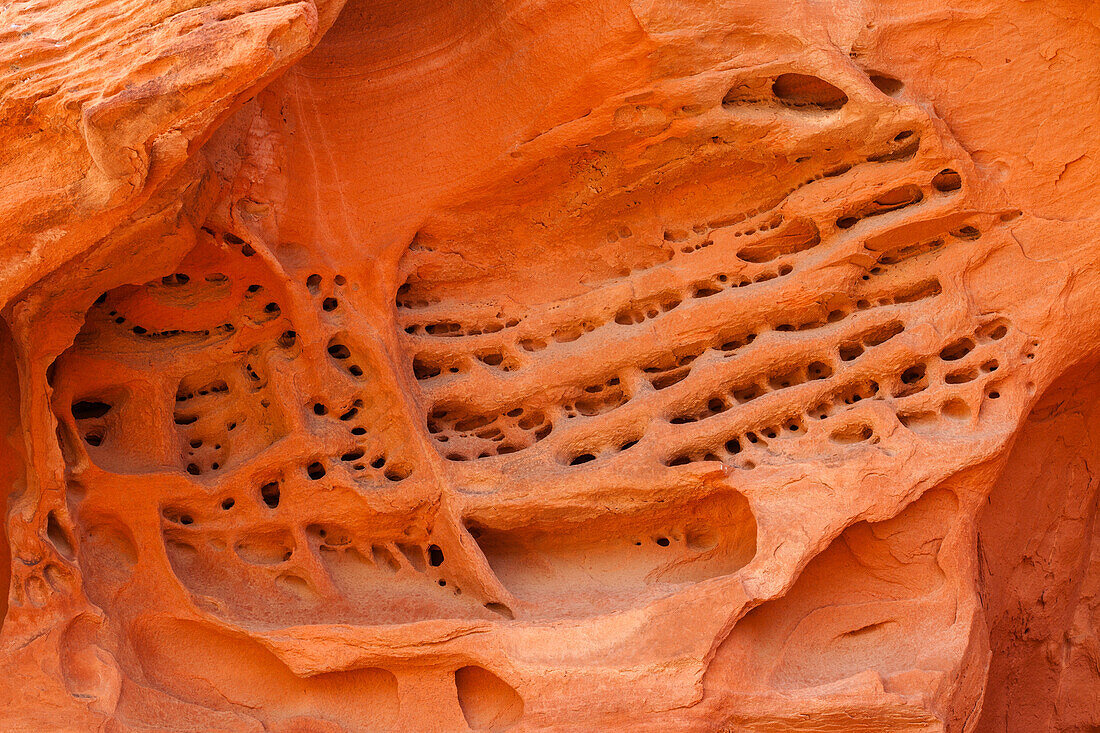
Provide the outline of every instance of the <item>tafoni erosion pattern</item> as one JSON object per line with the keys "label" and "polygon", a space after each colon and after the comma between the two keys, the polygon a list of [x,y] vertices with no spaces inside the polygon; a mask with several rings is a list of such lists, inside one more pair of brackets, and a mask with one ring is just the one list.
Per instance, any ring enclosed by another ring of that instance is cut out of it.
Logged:
{"label": "tafoni erosion pattern", "polygon": [[0,727],[12,731],[716,731],[1088,731],[1100,726],[1100,557],[1096,465],[1100,345],[1099,148],[1100,10],[1089,2],[721,2],[441,0],[187,0],[182,3],[24,1],[0,11],[0,201],[0,348],[3,493]]}

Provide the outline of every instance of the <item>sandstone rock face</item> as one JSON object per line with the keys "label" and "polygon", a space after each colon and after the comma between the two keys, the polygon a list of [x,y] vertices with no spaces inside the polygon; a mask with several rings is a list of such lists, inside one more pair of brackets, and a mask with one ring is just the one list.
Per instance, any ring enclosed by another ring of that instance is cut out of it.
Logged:
{"label": "sandstone rock face", "polygon": [[1088,731],[1100,727],[1100,528],[1095,456],[1100,442],[1100,143],[1100,6],[1084,1],[905,0],[760,2],[513,0],[185,0],[169,2],[22,0],[0,11],[0,247],[2,479],[7,508],[0,545],[0,729],[7,731],[459,731],[474,730],[849,731]]}

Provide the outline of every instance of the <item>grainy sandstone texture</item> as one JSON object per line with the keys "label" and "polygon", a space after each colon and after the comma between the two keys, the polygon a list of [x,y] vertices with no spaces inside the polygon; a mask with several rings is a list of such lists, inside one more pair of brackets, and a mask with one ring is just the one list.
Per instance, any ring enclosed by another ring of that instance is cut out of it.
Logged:
{"label": "grainy sandstone texture", "polygon": [[1100,463],[1100,4],[1086,0],[205,0],[12,0],[0,12],[0,490],[7,499],[0,552],[0,730],[9,731],[765,731],[1094,731],[1100,726],[1100,528],[1095,470]]}

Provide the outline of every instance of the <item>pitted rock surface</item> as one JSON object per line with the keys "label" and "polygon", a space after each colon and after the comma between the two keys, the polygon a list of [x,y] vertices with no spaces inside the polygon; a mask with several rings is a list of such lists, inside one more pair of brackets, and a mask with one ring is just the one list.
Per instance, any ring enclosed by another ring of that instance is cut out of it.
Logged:
{"label": "pitted rock surface", "polygon": [[1100,544],[1096,465],[1099,343],[1100,12],[1087,2],[577,2],[573,0],[111,3],[28,0],[1,12],[0,267],[3,527],[0,725],[4,730],[221,731],[681,730],[686,731],[1085,731],[1100,726]]}

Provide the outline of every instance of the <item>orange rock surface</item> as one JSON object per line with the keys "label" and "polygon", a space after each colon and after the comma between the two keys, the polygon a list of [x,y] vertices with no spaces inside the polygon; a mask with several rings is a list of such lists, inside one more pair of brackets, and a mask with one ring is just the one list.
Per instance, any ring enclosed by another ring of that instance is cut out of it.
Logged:
{"label": "orange rock surface", "polygon": [[772,0],[757,3],[686,0],[16,0],[0,10],[0,435],[0,490],[7,496],[0,550],[0,731],[352,732],[357,731],[1088,731],[1100,728],[1100,521],[1095,470],[1100,439],[1100,5],[1084,0]]}

